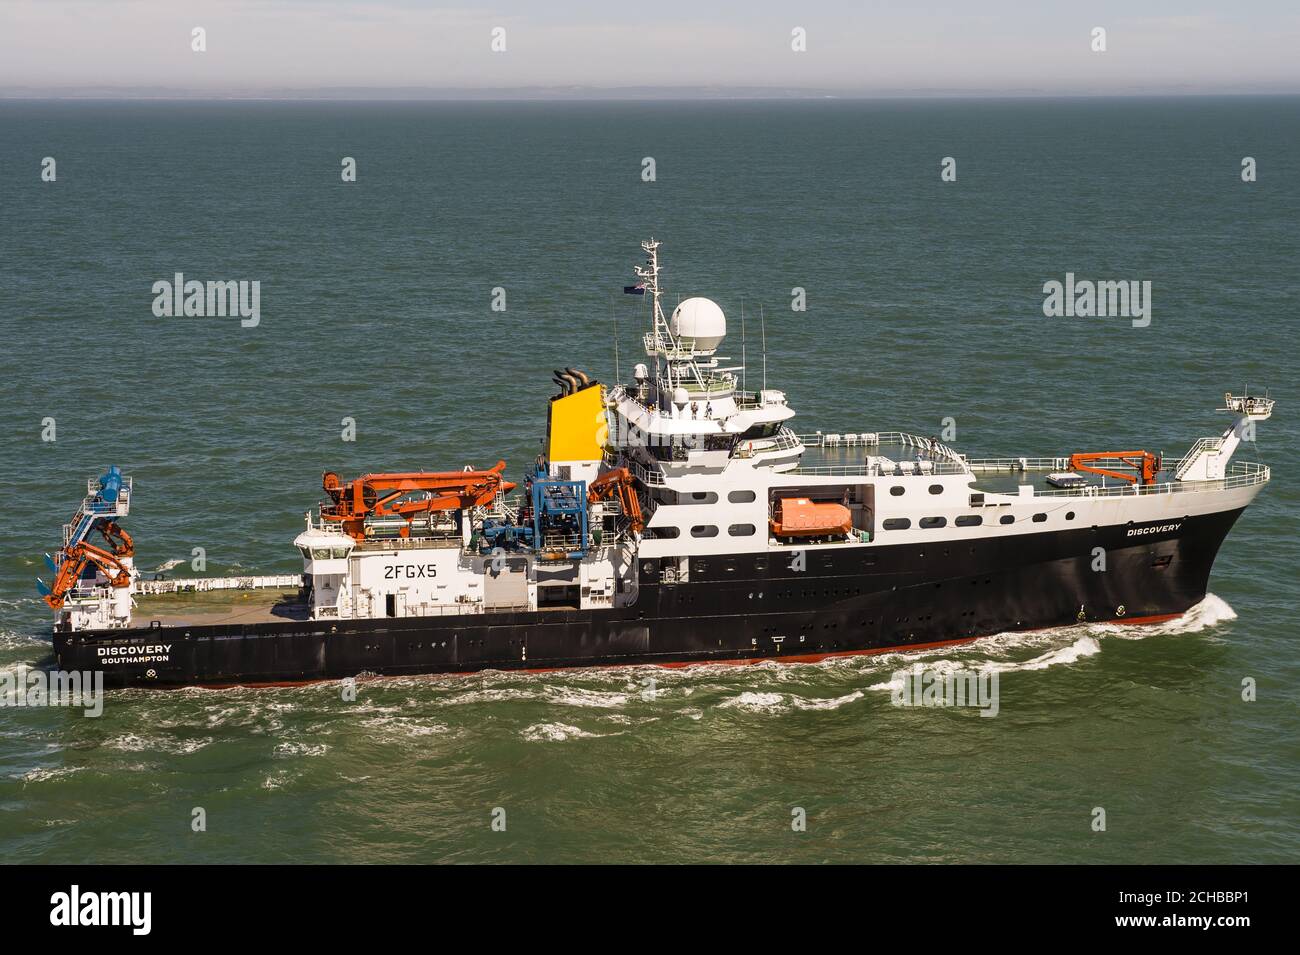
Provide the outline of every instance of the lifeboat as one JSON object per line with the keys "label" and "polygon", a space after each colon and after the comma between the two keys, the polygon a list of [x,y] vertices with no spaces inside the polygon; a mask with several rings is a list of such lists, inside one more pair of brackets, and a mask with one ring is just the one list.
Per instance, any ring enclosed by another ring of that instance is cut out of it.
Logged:
{"label": "lifeboat", "polygon": [[776,537],[815,537],[849,533],[852,525],[850,510],[841,504],[829,502],[814,502],[807,498],[798,497],[778,499],[774,511],[774,518],[770,521],[771,531]]}

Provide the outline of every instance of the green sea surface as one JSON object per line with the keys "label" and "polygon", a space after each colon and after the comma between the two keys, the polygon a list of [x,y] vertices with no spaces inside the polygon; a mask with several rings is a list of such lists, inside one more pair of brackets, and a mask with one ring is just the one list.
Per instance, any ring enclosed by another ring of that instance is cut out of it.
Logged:
{"label": "green sea surface", "polygon": [[[67,709],[0,707],[0,858],[7,862],[1300,862],[1300,581],[1296,507],[1300,99],[1186,99],[429,104],[0,102],[0,668],[9,673],[49,660],[49,613],[32,586],[92,475],[115,463],[136,480],[129,526],[146,572],[204,548],[208,574],[296,572],[302,565],[290,542],[319,498],[320,474],[508,464],[515,479],[536,455],[554,368],[573,364],[608,382],[639,360],[644,303],[622,293],[646,236],[659,238],[669,299],[705,294],[726,309],[737,361],[743,308],[748,385],[783,388],[797,412],[796,431],[939,431],[951,417],[959,449],[977,456],[1053,455],[1125,447],[1181,454],[1196,438],[1221,431],[1223,392],[1270,389],[1278,410],[1240,455],[1273,466],[1273,479],[1224,543],[1206,601],[1183,619],[1149,627],[1088,626],[994,637],[963,648],[788,666],[649,668],[365,681],[350,702],[335,683],[292,689],[111,692],[98,719]],[[999,671],[1000,712],[893,706],[894,672],[915,663]],[[1044,282],[1077,278],[1152,282],[1152,323],[1043,315]],[[154,316],[154,282],[186,278],[260,281],[260,320]],[[1242,157],[1256,159],[1258,181],[1242,182]],[[342,158],[356,159],[357,181],[341,181]],[[41,181],[43,157],[55,157],[57,181]],[[957,159],[956,182],[939,176],[947,156]],[[794,288],[806,290],[807,311],[791,311]]]}

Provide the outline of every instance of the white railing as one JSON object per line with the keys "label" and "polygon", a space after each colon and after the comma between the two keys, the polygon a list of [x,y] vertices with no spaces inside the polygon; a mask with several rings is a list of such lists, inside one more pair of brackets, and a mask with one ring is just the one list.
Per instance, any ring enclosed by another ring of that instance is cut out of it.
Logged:
{"label": "white railing", "polygon": [[242,590],[291,587],[300,587],[303,582],[303,574],[265,575],[253,575],[236,577],[184,578],[165,580],[138,580],[134,592],[141,594],[155,594],[185,592],[203,592],[221,590]]}
{"label": "white railing", "polygon": [[[947,445],[927,437],[900,431],[861,433],[818,433],[799,435],[800,440],[808,447],[829,448],[854,445],[860,443],[878,446],[891,445],[914,448],[929,455],[932,459],[943,459],[957,466],[963,473],[967,471],[966,458]],[[849,440],[850,436],[857,440]]]}
{"label": "white railing", "polygon": [[1035,491],[1034,496],[1085,497],[1165,494],[1223,490],[1264,484],[1270,480],[1271,472],[1269,467],[1255,462],[1237,462],[1230,465],[1224,479],[1204,481],[1181,481],[1177,480],[1150,485],[1126,484],[1107,487],[1090,486],[1078,488]]}
{"label": "white railing", "polygon": [[1069,456],[1061,457],[1027,457],[971,459],[966,462],[972,472],[1017,472],[1040,471],[1065,471],[1069,469]]}
{"label": "white railing", "polygon": [[1206,451],[1215,451],[1221,449],[1223,445],[1223,437],[1203,437],[1197,440],[1190,450],[1176,464],[1174,468],[1174,477],[1180,479],[1189,470],[1199,456]]}
{"label": "white railing", "polygon": [[630,458],[625,459],[632,469],[637,478],[644,484],[648,486],[661,486],[665,484],[665,476],[662,470],[657,469],[648,469],[639,462]]}

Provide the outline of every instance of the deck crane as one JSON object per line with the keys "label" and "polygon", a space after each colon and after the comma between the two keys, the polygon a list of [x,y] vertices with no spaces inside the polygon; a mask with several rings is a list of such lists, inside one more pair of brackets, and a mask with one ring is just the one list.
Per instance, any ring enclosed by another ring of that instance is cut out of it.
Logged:
{"label": "deck crane", "polygon": [[590,484],[588,491],[588,500],[592,503],[604,500],[617,499],[633,533],[640,533],[644,527],[644,520],[640,503],[635,486],[635,478],[627,468],[616,468],[606,472]]}
{"label": "deck crane", "polygon": [[321,507],[321,520],[337,523],[341,530],[360,541],[366,539],[365,523],[368,517],[399,517],[406,521],[401,536],[409,536],[410,523],[416,517],[434,512],[466,509],[490,504],[499,493],[507,493],[517,485],[500,477],[507,464],[499,460],[492,469],[434,472],[369,473],[345,483],[335,472],[326,471],[323,476],[322,487],[333,503]]}
{"label": "deck crane", "polygon": [[[49,586],[38,578],[37,588],[44,601],[55,611],[62,610],[69,595],[86,576],[90,566],[97,568],[113,588],[129,588],[132,580],[133,539],[115,520],[129,512],[131,482],[117,466],[111,466],[104,474],[88,482],[88,492],[70,523],[65,526],[63,545],[54,557],[46,554],[45,561],[55,577]],[[96,533],[103,538],[103,546],[90,543],[89,538]]]}
{"label": "deck crane", "polygon": [[[1070,457],[1070,470],[1090,472],[1136,484],[1140,472],[1141,482],[1145,487],[1154,484],[1156,477],[1162,468],[1162,456],[1143,450],[1132,451],[1076,453]],[[1092,465],[1087,462],[1106,462],[1131,469],[1131,471],[1118,471]]]}

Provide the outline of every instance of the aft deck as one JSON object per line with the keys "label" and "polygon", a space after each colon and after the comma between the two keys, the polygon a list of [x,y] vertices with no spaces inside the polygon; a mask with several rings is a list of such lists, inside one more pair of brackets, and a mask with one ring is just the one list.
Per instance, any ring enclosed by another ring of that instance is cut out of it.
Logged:
{"label": "aft deck", "polygon": [[225,589],[196,592],[192,591],[136,595],[133,626],[146,627],[156,624],[166,627],[233,625],[309,619],[309,608],[301,602],[298,589],[272,588],[245,589]]}

